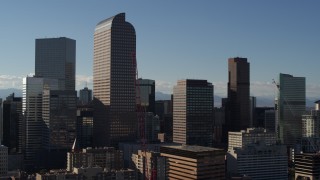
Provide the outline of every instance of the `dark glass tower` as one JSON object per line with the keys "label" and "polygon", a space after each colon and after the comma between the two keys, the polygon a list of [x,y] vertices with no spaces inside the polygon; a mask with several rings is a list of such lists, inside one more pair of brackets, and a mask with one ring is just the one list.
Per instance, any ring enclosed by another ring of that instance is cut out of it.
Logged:
{"label": "dark glass tower", "polygon": [[[42,93],[39,97],[39,101],[42,100],[34,110],[37,112],[41,112],[39,115],[42,127],[39,131],[38,127],[33,127],[37,131],[41,132],[41,136],[37,139],[41,140],[42,146],[36,150],[41,150],[41,154],[36,154],[38,165],[46,168],[47,169],[60,168],[64,167],[66,159],[66,152],[70,150],[76,137],[76,103],[77,95],[75,89],[76,41],[65,37],[61,37],[59,38],[54,38],[36,39],[35,60],[35,78],[51,79],[57,81],[58,88],[54,89],[45,83],[38,90]],[[33,117],[29,116],[29,121],[33,122]],[[34,86],[39,86],[42,84],[35,83]],[[29,144],[32,142],[30,139]]]}
{"label": "dark glass tower", "polygon": [[75,83],[76,51],[76,41],[65,37],[55,38],[36,39],[35,56],[35,77],[41,77],[54,79],[58,79],[59,83],[59,90],[75,90]]}
{"label": "dark glass tower", "polygon": [[241,58],[238,57],[234,58],[229,58],[228,63],[228,74],[229,78],[228,87],[228,98],[227,105],[226,116],[228,131],[237,131],[244,130],[250,126],[250,97],[249,99],[250,93],[250,65],[247,61],[247,58]]}
{"label": "dark glass tower", "polygon": [[136,138],[137,122],[136,111],[135,70],[133,61],[136,51],[136,40],[135,29],[130,23],[125,21],[125,13],[121,13],[104,20],[97,24],[94,35],[94,53],[93,76],[93,94],[94,98],[93,102],[95,111],[94,114],[94,144],[97,146],[118,146],[118,142],[130,141],[134,141]]}
{"label": "dark glass tower", "polygon": [[14,93],[9,96],[6,99],[3,103],[3,145],[7,146],[9,151],[9,154],[14,153],[22,153],[23,137],[23,127],[22,106],[22,98],[20,97],[15,97]]}

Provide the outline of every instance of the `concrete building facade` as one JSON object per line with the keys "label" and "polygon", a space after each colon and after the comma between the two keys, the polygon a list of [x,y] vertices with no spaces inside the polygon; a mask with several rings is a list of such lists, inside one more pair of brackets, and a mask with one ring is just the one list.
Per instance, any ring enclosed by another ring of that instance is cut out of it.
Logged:
{"label": "concrete building facade", "polygon": [[123,158],[123,154],[121,150],[117,150],[113,147],[96,148],[92,148],[88,147],[88,148],[80,150],[81,151],[73,150],[73,152],[68,152],[67,155],[67,170],[72,172],[73,168],[87,167],[92,167],[97,166],[103,168],[104,168],[108,171],[115,170],[119,170],[123,168],[124,166]]}
{"label": "concrete building facade", "polygon": [[271,145],[276,144],[277,140],[276,134],[273,132],[267,132],[265,129],[261,128],[249,128],[246,130],[242,130],[238,132],[229,132],[228,141],[228,151],[232,151],[235,148],[240,148],[248,146],[246,145],[261,143],[268,145]]}
{"label": "concrete building facade", "polygon": [[227,169],[228,175],[245,175],[251,177],[252,179],[259,180],[273,179],[274,180],[283,180],[288,179],[288,159],[286,146],[282,145],[274,145],[268,146],[262,143],[260,144],[251,144],[241,148],[235,148],[231,151],[228,151],[227,156]]}
{"label": "concrete building facade", "polygon": [[213,138],[213,109],[214,105],[213,96],[213,85],[205,80],[195,80],[188,79],[184,80],[179,80],[174,88],[173,93],[173,142],[188,145],[212,146]]}
{"label": "concrete building facade", "polygon": [[183,146],[164,146],[160,148],[161,157],[162,156],[166,158],[166,168],[167,166],[166,175],[166,179],[195,180],[195,179],[199,180],[210,179],[225,179],[225,154],[224,150],[220,149],[206,147],[182,145]]}

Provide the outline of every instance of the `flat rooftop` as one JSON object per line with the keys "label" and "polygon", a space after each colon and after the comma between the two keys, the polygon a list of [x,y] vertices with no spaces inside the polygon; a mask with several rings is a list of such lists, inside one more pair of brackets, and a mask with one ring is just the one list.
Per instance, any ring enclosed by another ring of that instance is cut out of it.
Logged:
{"label": "flat rooftop", "polygon": [[180,145],[178,146],[162,146],[164,147],[180,150],[188,151],[193,152],[205,152],[220,151],[224,149],[222,149],[214,148],[201,146],[191,145]]}

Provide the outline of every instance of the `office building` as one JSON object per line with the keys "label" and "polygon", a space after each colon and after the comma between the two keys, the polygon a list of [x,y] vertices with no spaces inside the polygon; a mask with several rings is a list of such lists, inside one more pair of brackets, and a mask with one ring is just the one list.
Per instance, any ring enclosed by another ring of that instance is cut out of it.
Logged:
{"label": "office building", "polygon": [[26,125],[25,148],[25,162],[26,170],[31,170],[39,168],[36,162],[38,158],[37,154],[44,146],[44,134],[45,124],[42,118],[42,100],[43,90],[45,89],[58,90],[59,86],[58,85],[58,79],[50,79],[34,77],[27,77],[23,79],[23,93],[22,106],[22,110],[25,120]]}
{"label": "office building", "polygon": [[250,122],[249,127],[258,127],[255,120],[256,120],[255,114],[256,106],[256,97],[252,96],[250,96]]}
{"label": "office building", "polygon": [[240,148],[248,146],[246,145],[261,143],[261,142],[269,146],[270,145],[276,144],[277,140],[276,135],[274,132],[267,132],[265,129],[261,128],[248,128],[247,130],[243,130],[236,132],[229,132],[228,139],[228,151],[230,151],[234,149],[235,148]]}
{"label": "office building", "polygon": [[227,130],[225,133],[228,131],[239,131],[251,127],[250,116],[250,65],[246,58],[241,58],[238,57],[234,58],[228,58],[228,78],[229,76],[228,85],[228,98],[226,106],[226,110]]}
{"label": "office building", "polygon": [[260,128],[264,128],[265,124],[265,119],[266,111],[270,110],[274,110],[274,107],[256,107],[254,110],[254,115],[253,124],[254,126],[252,127]]}
{"label": "office building", "polygon": [[35,49],[35,77],[41,77],[53,79],[58,79],[59,85],[59,90],[70,90],[74,91],[75,89],[76,53],[76,41],[65,37],[58,38],[54,38],[36,39],[35,44],[36,42]]}
{"label": "office building", "polygon": [[149,112],[144,115],[146,116],[144,124],[145,124],[145,137],[148,142],[157,142],[158,140],[158,133],[160,133],[160,123],[159,116],[153,116],[155,115],[151,112]]}
{"label": "office building", "polygon": [[212,146],[213,138],[213,106],[214,108],[213,99],[213,85],[205,80],[194,80],[189,79],[185,80],[179,80],[174,88],[173,93],[173,142],[189,145]]}
{"label": "office building", "polygon": [[304,113],[302,116],[302,137],[305,138],[320,138],[320,111],[318,110],[313,110],[309,112],[311,113]]}
{"label": "office building", "polygon": [[227,166],[228,176],[232,176],[239,175],[243,176],[245,175],[250,177],[253,179],[287,179],[287,175],[288,159],[287,153],[286,146],[282,145],[277,145],[277,138],[275,132],[269,132],[262,128],[249,128],[246,130],[242,130],[238,132],[229,132],[227,159]]}
{"label": "office building", "polygon": [[159,100],[155,103],[156,108],[155,109],[156,115],[158,115],[160,119],[160,133],[163,133],[165,142],[172,142],[173,138],[173,107],[172,100]]}
{"label": "office building", "polygon": [[221,107],[219,108],[215,107],[214,110],[214,133],[213,137],[214,145],[221,145],[222,141],[223,129],[224,124],[225,126],[225,108]]}
{"label": "office building", "polygon": [[1,143],[7,147],[8,147],[9,153],[9,154],[18,153],[22,153],[23,140],[24,134],[24,130],[22,112],[22,98],[20,97],[15,97],[14,92],[13,94],[9,95],[3,103],[3,143]]}
{"label": "office building", "polygon": [[160,148],[161,157],[162,156],[166,158],[166,168],[167,166],[166,175],[166,179],[179,179],[183,180],[187,179],[191,180],[196,179],[200,180],[203,179],[225,179],[225,154],[224,150],[220,149],[206,147],[196,146],[183,145],[181,146],[164,146]]}
{"label": "office building", "polygon": [[[133,143],[132,142],[130,143],[120,143],[119,146],[119,151],[120,149],[123,153],[124,161],[124,167],[127,168],[132,168],[132,163],[133,165],[132,158],[132,154],[138,154],[138,151],[143,149],[143,148],[142,144],[137,142]],[[145,146],[146,151],[160,152],[160,147],[165,146],[175,146],[180,145],[182,144],[174,143],[147,143]]]}
{"label": "office building", "polygon": [[[134,168],[138,173],[138,179],[165,179],[165,173],[166,168],[165,157],[160,157],[160,152],[156,152],[150,151],[143,152],[139,149],[137,154],[132,153],[132,160]],[[154,173],[156,170],[156,174]]]}
{"label": "office building", "polygon": [[237,147],[227,153],[227,171],[228,176],[238,175],[247,176],[251,177],[252,179],[259,180],[264,180],[268,179],[277,180],[283,180],[288,179],[288,159],[286,146],[282,145],[266,145],[262,142],[255,144],[250,144],[244,147],[240,148]]}
{"label": "office building", "polygon": [[95,167],[95,166],[103,168],[107,170],[108,171],[114,170],[118,170],[122,169],[124,165],[123,162],[123,152],[119,150],[117,150],[113,147],[93,148],[88,147],[79,151],[79,150],[75,149],[74,148],[72,152],[67,152],[67,170],[72,172],[73,168],[87,167]]}
{"label": "office building", "polygon": [[52,150],[71,150],[74,141],[76,137],[76,91],[66,91],[56,90],[44,89],[42,99],[42,118],[45,124],[44,134],[45,142],[45,148]]}
{"label": "office building", "polygon": [[302,118],[302,128],[301,147],[301,151],[305,153],[312,153],[319,152],[320,150],[320,124],[320,112],[318,106],[319,108],[319,101],[315,101],[315,110],[313,110],[303,113]]}
{"label": "office building", "polygon": [[297,153],[299,154],[295,154],[295,180],[303,179],[316,180],[320,178],[320,170],[319,172],[320,166],[320,154],[318,153]]}
{"label": "office building", "polygon": [[85,89],[81,89],[79,95],[80,93],[79,98],[80,104],[85,105],[89,104],[92,100],[92,90],[90,89],[88,89],[88,87],[83,88]]}
{"label": "office building", "polygon": [[273,109],[269,109],[271,110],[266,110],[264,114],[265,115],[264,118],[264,128],[269,132],[276,132],[276,127],[275,110]]}
{"label": "office building", "polygon": [[77,127],[77,142],[80,148],[92,147],[93,145],[93,116],[94,110],[92,106],[90,105],[84,105],[82,106],[77,106],[77,123],[76,121]]}
{"label": "office building", "polygon": [[135,81],[136,77],[135,70],[136,36],[134,27],[130,23],[125,20],[125,13],[121,13],[104,20],[97,24],[94,35],[94,54],[93,77],[93,94],[94,98],[93,102],[95,111],[94,116],[94,142],[95,146],[118,146],[118,142],[123,142],[134,141],[137,136],[136,96]]}
{"label": "office building", "polygon": [[8,148],[6,146],[0,145],[0,177],[2,176],[6,176],[8,172]]}
{"label": "office building", "polygon": [[136,89],[137,96],[137,100],[139,100],[141,101],[136,104],[142,106],[145,110],[147,112],[151,112],[155,113],[155,82],[154,80],[146,79],[139,78],[138,80],[137,78],[137,91]]}
{"label": "office building", "polygon": [[277,102],[276,106],[277,108],[276,117],[277,115],[278,127],[279,130],[278,135],[281,142],[287,145],[293,145],[297,143],[301,139],[302,127],[301,115],[305,112],[306,108],[306,82],[305,77],[295,77],[291,75],[285,74],[279,74],[279,81],[277,85],[278,89]]}

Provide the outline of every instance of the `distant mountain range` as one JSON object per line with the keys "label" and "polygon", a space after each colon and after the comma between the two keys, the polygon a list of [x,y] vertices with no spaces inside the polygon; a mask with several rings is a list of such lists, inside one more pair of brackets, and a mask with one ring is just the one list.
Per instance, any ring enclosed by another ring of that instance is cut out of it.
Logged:
{"label": "distant mountain range", "polygon": [[[14,93],[16,97],[22,97],[22,90],[13,88],[9,88],[11,89],[0,89],[0,98],[4,99],[11,94]],[[274,106],[274,97],[257,97],[257,106],[260,107],[270,107]],[[155,99],[158,100],[170,100],[171,98],[171,94],[168,94],[160,92],[155,92]],[[311,98],[307,98],[306,101],[306,106],[309,107],[314,107],[314,102],[319,99]],[[221,106],[221,98],[223,97],[215,96],[214,97],[214,106],[217,107]]]}

